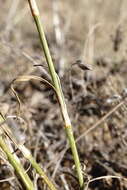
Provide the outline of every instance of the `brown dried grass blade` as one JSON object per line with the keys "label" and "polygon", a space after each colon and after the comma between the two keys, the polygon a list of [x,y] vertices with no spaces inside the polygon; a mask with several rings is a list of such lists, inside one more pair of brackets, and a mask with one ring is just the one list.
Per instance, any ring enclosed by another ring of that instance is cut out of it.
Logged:
{"label": "brown dried grass blade", "polygon": [[52,89],[53,89],[57,96],[57,92],[54,86],[47,80],[43,78],[33,75],[21,75],[23,76],[18,76],[17,78],[12,81],[11,85],[11,89],[15,96],[16,96],[18,103],[19,106],[18,113],[20,115],[21,106],[21,102],[19,97],[18,94],[14,88],[14,86],[18,83],[27,82],[35,80],[40,82],[48,86]]}

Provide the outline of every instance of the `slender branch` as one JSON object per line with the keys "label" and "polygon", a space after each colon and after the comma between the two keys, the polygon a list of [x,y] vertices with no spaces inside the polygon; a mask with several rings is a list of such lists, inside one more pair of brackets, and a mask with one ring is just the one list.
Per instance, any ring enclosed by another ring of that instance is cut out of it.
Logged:
{"label": "slender branch", "polygon": [[56,73],[52,59],[48,46],[44,31],[43,26],[41,22],[40,15],[39,16],[39,11],[36,4],[36,0],[28,0],[30,7],[34,20],[35,21],[39,36],[43,51],[44,51],[45,56],[48,66],[49,70],[52,80],[54,86],[56,90],[57,94],[59,98],[59,102],[61,107],[62,113],[63,118],[65,123],[65,129],[69,142],[72,152],[75,164],[78,177],[80,186],[80,188],[83,188],[84,183],[83,178],[82,169],[81,171],[81,166],[78,154],[74,137],[72,129],[72,127],[69,116],[67,110],[66,105],[63,94],[58,75]]}

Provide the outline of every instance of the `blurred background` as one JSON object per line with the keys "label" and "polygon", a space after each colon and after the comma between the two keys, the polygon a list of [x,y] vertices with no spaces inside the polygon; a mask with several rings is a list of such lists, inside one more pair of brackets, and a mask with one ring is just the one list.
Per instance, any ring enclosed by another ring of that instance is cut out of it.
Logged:
{"label": "blurred background", "polygon": [[[81,161],[86,167],[84,174],[85,180],[107,175],[115,175],[123,177],[127,176],[127,169],[126,152],[127,146],[126,142],[127,138],[127,123],[126,119],[127,109],[126,105],[127,85],[127,0],[77,0],[43,0],[45,1],[37,0],[43,25],[56,69],[60,77],[70,116],[74,129],[75,137],[77,138],[84,134],[77,144]],[[19,124],[15,126],[21,131],[21,135],[25,140],[26,146],[30,149],[37,160],[43,166],[50,177],[52,177],[56,184],[61,189],[79,189],[73,168],[73,161],[70,150],[66,151],[66,143],[62,120],[56,98],[52,90],[47,87],[36,82],[32,81],[33,82],[18,84],[15,88],[18,93],[22,103],[21,110],[21,117],[27,122],[27,129],[24,134]],[[13,0],[6,0],[1,1],[0,22],[0,100],[1,112],[6,116],[17,114],[17,101],[14,95],[9,88],[11,82],[19,75],[36,75],[44,78],[50,80],[46,63],[40,44],[34,21],[31,15],[27,1]],[[127,185],[124,181],[116,179],[101,180],[90,183],[88,189],[98,189],[109,190],[114,189],[123,190],[127,189]],[[8,188],[20,190],[19,185],[14,188],[14,184],[17,183],[16,179],[12,182],[1,183],[0,189]],[[78,59],[81,63],[88,66],[90,70],[85,70],[80,67]],[[1,163],[0,170],[0,179],[3,179],[4,168]],[[109,116],[103,122],[97,123],[109,112]],[[37,184],[39,189],[46,188],[41,186],[38,179]],[[92,126],[93,130],[87,132]],[[117,109],[117,104],[120,104],[119,109]],[[110,112],[115,107],[115,111]],[[28,165],[24,162],[24,167]],[[125,103],[121,104],[122,100]]]}

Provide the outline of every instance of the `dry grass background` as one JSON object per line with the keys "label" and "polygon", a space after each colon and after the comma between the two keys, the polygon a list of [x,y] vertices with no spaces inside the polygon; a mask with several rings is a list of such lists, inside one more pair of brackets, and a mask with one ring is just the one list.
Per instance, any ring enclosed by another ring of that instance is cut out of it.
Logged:
{"label": "dry grass background", "polygon": [[[74,127],[75,137],[79,136],[99,120],[121,101],[125,97],[127,90],[127,32],[127,0],[78,0],[63,0],[65,1],[52,0],[38,1],[38,3],[49,44],[56,67],[61,77],[62,84],[71,118]],[[27,123],[28,127],[25,135],[21,133],[25,139],[25,143],[32,151],[36,159],[43,165],[49,176],[53,178],[55,182],[60,189],[78,189],[76,180],[74,177],[75,174],[72,168],[73,162],[69,150],[62,156],[66,145],[65,138],[62,126],[62,122],[56,100],[52,92],[46,87],[40,87],[39,84],[33,82],[17,86],[17,90],[23,103],[21,115]],[[42,55],[37,32],[28,7],[27,1],[13,0],[6,0],[1,2],[0,23],[0,99],[1,111],[6,115],[11,115],[16,114],[17,108],[16,100],[8,88],[11,81],[19,75],[26,74],[35,74],[39,76],[49,77],[41,70],[46,68],[45,60]],[[82,162],[86,164],[86,182],[89,175],[92,178],[107,175],[118,175],[122,177],[127,177],[127,168],[126,153],[127,147],[126,142],[127,128],[126,113],[127,115],[126,100],[125,103],[100,125],[81,139],[78,143],[79,154]],[[116,179],[102,180],[92,183],[88,189],[102,189],[106,190],[117,189],[127,189],[127,184],[121,180]],[[70,74],[69,69],[74,62],[80,58],[85,63],[92,67],[92,71],[84,72],[77,66],[73,66]],[[20,189],[19,183],[15,180],[1,183],[0,189]],[[0,173],[0,180],[9,174],[6,166],[4,169],[4,164],[1,160]],[[38,67],[33,67],[34,64],[43,64],[44,68]],[[57,15],[59,23],[60,22],[57,29],[55,25]],[[23,159],[23,163],[27,169],[28,164]],[[35,184],[37,184],[37,178],[34,177]],[[38,179],[38,187],[42,188]],[[58,28],[60,39],[56,32]],[[30,170],[30,174],[34,176]],[[20,130],[20,127],[16,124]]]}

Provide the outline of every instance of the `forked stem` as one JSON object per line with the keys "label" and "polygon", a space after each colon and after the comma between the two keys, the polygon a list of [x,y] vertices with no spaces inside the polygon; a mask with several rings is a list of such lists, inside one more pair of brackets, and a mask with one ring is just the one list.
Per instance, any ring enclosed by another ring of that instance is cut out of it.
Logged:
{"label": "forked stem", "polygon": [[82,189],[84,185],[83,176],[82,169],[81,171],[81,166],[79,158],[75,141],[73,133],[72,127],[69,116],[67,110],[66,105],[63,94],[59,78],[57,74],[56,73],[54,65],[52,59],[47,42],[44,31],[43,26],[41,22],[41,21],[38,8],[37,7],[36,0],[28,0],[33,17],[36,24],[37,30],[38,30],[39,36],[41,43],[45,56],[48,66],[49,70],[52,80],[54,86],[56,90],[61,108],[62,115],[65,123],[65,128],[66,132],[69,142],[72,152],[76,168],[78,178],[80,187]]}

